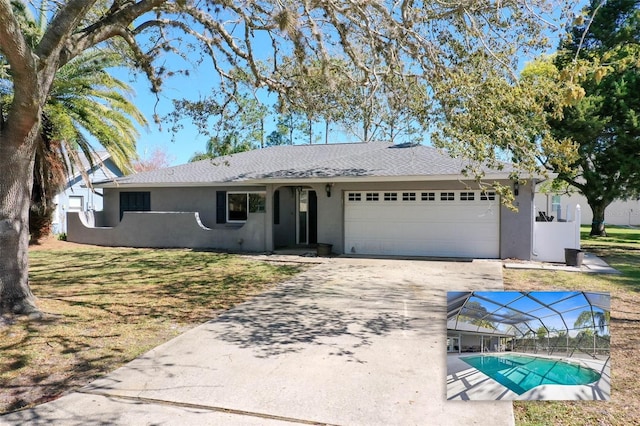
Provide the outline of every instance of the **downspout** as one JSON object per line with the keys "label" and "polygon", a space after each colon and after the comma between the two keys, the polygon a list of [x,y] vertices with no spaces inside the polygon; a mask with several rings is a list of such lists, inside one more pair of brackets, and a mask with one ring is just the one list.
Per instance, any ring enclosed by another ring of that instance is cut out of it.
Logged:
{"label": "downspout", "polygon": [[535,249],[536,247],[536,228],[535,223],[536,217],[535,194],[535,189],[538,182],[533,177],[532,182],[533,197],[532,208],[532,218],[530,226],[531,226],[531,254],[533,258],[537,258],[538,254]]}
{"label": "downspout", "polygon": [[535,204],[532,208],[532,212],[531,231],[531,236],[532,234],[531,243],[531,253],[534,258],[538,258],[538,254],[536,250],[535,251],[536,245],[536,225],[535,221],[536,213],[536,209]]}

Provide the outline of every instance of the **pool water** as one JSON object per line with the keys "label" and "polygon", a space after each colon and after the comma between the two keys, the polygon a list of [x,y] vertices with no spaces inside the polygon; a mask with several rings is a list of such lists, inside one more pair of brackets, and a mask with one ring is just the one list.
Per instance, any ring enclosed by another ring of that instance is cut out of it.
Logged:
{"label": "pool water", "polygon": [[524,393],[537,386],[546,384],[565,385],[580,385],[592,383],[600,379],[600,374],[589,368],[576,364],[568,363],[560,360],[512,354],[502,355],[482,355],[460,358],[465,362],[519,395]]}

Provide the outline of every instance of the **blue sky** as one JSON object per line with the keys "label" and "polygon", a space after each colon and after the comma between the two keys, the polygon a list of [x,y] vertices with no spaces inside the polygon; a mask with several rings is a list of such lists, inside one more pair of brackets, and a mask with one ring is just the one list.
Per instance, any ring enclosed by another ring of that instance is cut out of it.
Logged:
{"label": "blue sky", "polygon": [[[140,74],[135,75],[125,71],[116,71],[116,76],[130,85],[135,91],[133,101],[149,121],[148,129],[140,128],[140,136],[138,140],[138,154],[143,158],[157,148],[163,149],[170,155],[173,165],[186,163],[195,152],[204,151],[208,137],[199,134],[197,129],[187,117],[182,122],[183,128],[175,133],[171,132],[171,123],[164,121],[160,126],[152,121],[155,113],[162,117],[173,111],[173,99],[187,99],[193,101],[209,96],[212,89],[218,86],[219,82],[218,78],[210,66],[203,65],[190,71],[189,76],[176,75],[165,80],[158,98],[150,91],[150,84],[144,75]],[[330,142],[352,142],[357,141],[356,137],[345,134],[333,128],[330,132]],[[275,117],[268,117],[265,123],[265,135],[276,129]],[[276,95],[264,93],[260,96],[262,101],[273,105],[276,100]],[[324,126],[322,126],[322,133],[324,138]]]}
{"label": "blue sky", "polygon": [[[536,331],[541,325],[558,330],[564,330],[567,326],[572,329],[580,313],[590,310],[589,302],[582,292],[532,292],[529,296],[549,306],[549,308],[543,306],[519,292],[474,292],[478,297],[473,297],[468,300],[478,302],[486,308],[488,312],[509,317],[520,312],[531,315],[540,319],[534,319],[529,322],[529,327]],[[608,295],[594,295],[594,302],[606,300],[608,305]],[[498,327],[503,331],[510,328],[505,324]],[[569,334],[574,337],[579,330],[571,330]],[[594,305],[593,310],[597,312],[604,312]],[[518,326],[523,330],[528,330],[523,326]],[[488,302],[485,298],[494,302]],[[503,309],[503,305],[508,306]],[[562,319],[558,313],[562,314]]]}
{"label": "blue sky", "polygon": [[[149,129],[140,129],[140,136],[138,142],[138,153],[142,158],[146,157],[156,149],[161,149],[168,153],[172,165],[185,164],[195,152],[204,151],[208,137],[203,135],[199,135],[195,126],[187,118],[182,121],[183,128],[175,134],[171,132],[169,123],[158,124],[153,122],[154,112],[162,118],[173,110],[173,99],[188,99],[194,101],[200,98],[208,96],[219,81],[210,63],[205,60],[202,65],[194,68],[189,66],[190,76],[176,75],[166,79],[158,99],[149,89],[149,83],[143,74],[132,75],[127,71],[116,73],[117,77],[129,83],[135,91],[133,101],[149,121]],[[334,128],[330,131],[329,142],[356,142],[357,138]],[[174,58],[163,58],[169,69],[174,67],[185,68],[185,63]],[[274,117],[269,117],[265,123],[265,135],[276,129]],[[258,44],[258,51],[266,55],[270,50],[270,46],[264,46],[260,49]],[[266,102],[275,103],[276,95],[271,95]],[[523,58],[521,62],[521,68],[527,60]],[[323,129],[317,133],[325,133]],[[552,34],[544,35],[553,37]]]}
{"label": "blue sky", "polygon": [[173,111],[172,99],[187,98],[193,100],[207,96],[211,91],[213,79],[204,66],[199,69],[192,70],[189,77],[175,76],[167,80],[157,98],[150,90],[150,84],[144,75],[140,74],[133,76],[125,72],[116,72],[118,77],[128,82],[135,92],[133,101],[144,115],[149,122],[148,129],[140,128],[140,134],[137,144],[138,154],[143,158],[149,155],[153,150],[158,148],[166,151],[169,155],[173,165],[186,163],[193,154],[198,151],[204,151],[207,139],[205,136],[199,135],[197,129],[185,119],[184,124],[184,129],[175,134],[171,132],[169,123],[164,122],[159,125],[153,122],[154,113],[162,117]]}

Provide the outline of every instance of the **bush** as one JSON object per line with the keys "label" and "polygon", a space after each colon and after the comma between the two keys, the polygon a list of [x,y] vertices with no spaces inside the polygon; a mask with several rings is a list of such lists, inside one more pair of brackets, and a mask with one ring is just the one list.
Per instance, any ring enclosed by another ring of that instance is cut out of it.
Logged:
{"label": "bush", "polygon": [[55,205],[50,205],[46,206],[41,203],[35,203],[30,206],[29,219],[30,244],[37,244],[40,239],[50,234],[52,225],[52,216],[55,209]]}

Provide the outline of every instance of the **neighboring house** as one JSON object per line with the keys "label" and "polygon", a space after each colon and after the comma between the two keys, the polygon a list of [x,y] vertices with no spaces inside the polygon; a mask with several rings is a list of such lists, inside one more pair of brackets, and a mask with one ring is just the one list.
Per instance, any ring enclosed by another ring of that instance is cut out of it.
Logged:
{"label": "neighboring house", "polygon": [[[68,240],[84,243],[112,246],[209,248],[236,251],[271,251],[280,247],[312,246],[318,243],[331,244],[334,253],[365,255],[403,255],[478,258],[531,258],[533,223],[533,181],[519,187],[515,203],[520,208],[518,213],[501,206],[499,196],[493,191],[482,192],[473,179],[465,179],[460,173],[464,165],[461,159],[454,159],[432,147],[378,143],[278,146],[128,176],[94,185],[104,190],[104,208],[102,212],[69,216]],[[485,181],[514,185],[508,178],[509,170],[499,171],[486,170]]]}
{"label": "neighboring house", "polygon": [[[54,213],[52,225],[54,234],[67,233],[67,212],[83,212],[101,210],[103,209],[102,189],[88,187],[81,172],[78,171],[69,177],[63,191],[56,195],[53,201],[56,205],[56,209]],[[92,167],[86,156],[81,153],[78,154],[81,161],[81,167],[87,174],[90,181],[105,181],[123,176],[122,172],[113,162],[109,153],[105,151],[95,151]],[[74,166],[76,170],[78,166]]]}
{"label": "neighboring house", "polygon": [[[537,190],[534,198],[535,206],[537,211],[545,212],[549,216],[553,216],[555,220],[559,219],[562,220],[573,219],[572,215],[577,205],[581,205],[581,223],[584,225],[591,225],[592,221],[592,211],[583,195],[576,193],[569,194],[565,193],[540,192]],[[636,226],[640,225],[640,201],[639,199],[624,201],[615,201],[606,208],[605,215],[605,224],[625,226]]]}

